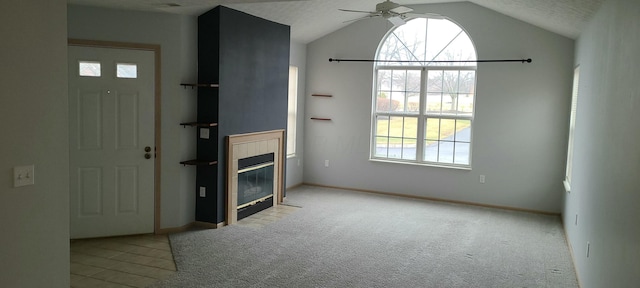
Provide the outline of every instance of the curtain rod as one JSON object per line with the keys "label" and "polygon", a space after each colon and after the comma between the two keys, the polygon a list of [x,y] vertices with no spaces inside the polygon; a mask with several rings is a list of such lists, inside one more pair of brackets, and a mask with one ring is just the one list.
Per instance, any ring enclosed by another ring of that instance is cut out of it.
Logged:
{"label": "curtain rod", "polygon": [[341,59],[329,58],[329,62],[338,62],[336,63],[345,62],[372,62],[376,63],[378,62],[401,63],[484,63],[507,62],[511,62],[532,63],[532,58],[524,59],[515,59],[493,60],[471,60],[465,61],[461,60],[451,61],[430,61],[424,60],[426,61],[402,60],[386,60],[364,59]]}

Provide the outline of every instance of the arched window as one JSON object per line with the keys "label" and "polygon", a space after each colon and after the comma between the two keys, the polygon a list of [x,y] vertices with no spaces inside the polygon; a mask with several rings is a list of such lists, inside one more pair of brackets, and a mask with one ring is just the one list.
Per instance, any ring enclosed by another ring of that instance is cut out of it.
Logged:
{"label": "arched window", "polygon": [[417,18],[409,21],[404,25],[395,28],[388,33],[379,46],[374,69],[375,88],[373,97],[372,140],[371,159],[459,167],[471,167],[471,146],[477,67],[475,62],[461,62],[477,60],[476,51],[470,38],[460,26],[446,19]]}

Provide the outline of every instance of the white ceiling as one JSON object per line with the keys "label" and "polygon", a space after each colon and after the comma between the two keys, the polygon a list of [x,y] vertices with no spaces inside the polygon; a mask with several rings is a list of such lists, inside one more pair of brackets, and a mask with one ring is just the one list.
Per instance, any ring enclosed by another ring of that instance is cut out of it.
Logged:
{"label": "white ceiling", "polygon": [[[349,24],[344,22],[358,17],[361,15],[339,11],[337,9],[374,10],[375,5],[384,0],[67,0],[72,4],[106,7],[119,9],[164,12],[191,15],[199,15],[218,5],[223,5],[250,14],[276,22],[291,26],[291,36],[294,41],[305,43],[312,41],[341,28]],[[468,1],[553,32],[575,39],[592,16],[605,0],[472,0]],[[457,2],[461,0],[394,0],[394,2],[405,5]]]}

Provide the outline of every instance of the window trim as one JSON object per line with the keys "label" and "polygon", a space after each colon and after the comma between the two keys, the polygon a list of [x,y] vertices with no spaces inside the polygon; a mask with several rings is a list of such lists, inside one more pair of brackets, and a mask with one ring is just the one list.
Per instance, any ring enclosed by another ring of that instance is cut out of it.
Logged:
{"label": "window trim", "polygon": [[[477,66],[445,66],[447,69],[441,66],[395,66],[385,65],[374,67],[374,81],[371,112],[371,131],[369,160],[376,162],[408,164],[423,166],[468,170],[472,170],[472,159],[473,149],[471,149],[473,141],[473,123],[475,119],[475,106],[476,93],[474,93],[474,102],[473,109],[471,116],[463,115],[455,115],[428,113],[425,110],[427,91],[424,86],[426,85],[426,78],[429,71],[460,71],[471,70],[476,72],[474,83],[477,84]],[[398,158],[380,157],[375,157],[376,144],[377,116],[400,117],[410,117],[417,118],[418,124],[416,137],[417,142],[425,142],[425,125],[421,123],[429,119],[467,120],[471,122],[471,129],[469,143],[469,164],[434,162],[420,159],[424,159],[424,143],[416,144],[416,160]],[[417,70],[421,71],[421,83],[419,111],[417,113],[399,112],[395,111],[385,112],[378,112],[376,108],[377,103],[374,99],[378,91],[378,79],[377,75],[379,70]]]}
{"label": "window trim", "polygon": [[[474,137],[474,123],[476,112],[477,86],[478,72],[479,70],[477,65],[466,65],[456,66],[434,65],[430,66],[428,61],[424,61],[427,63],[419,66],[413,65],[409,66],[393,65],[373,65],[373,77],[370,136],[370,142],[369,161],[383,163],[403,164],[432,167],[465,170],[472,170],[473,149]],[[472,112],[470,116],[466,116],[426,113],[425,106],[427,94],[426,84],[427,82],[428,72],[433,70],[440,71],[474,71],[475,74]],[[471,129],[469,139],[469,153],[468,164],[436,162],[424,160],[425,139],[426,125],[425,123],[428,118],[437,119],[469,120]],[[376,99],[379,88],[378,81],[378,70],[417,70],[421,71],[420,102],[418,113],[397,112],[393,111],[389,112],[378,112]],[[380,157],[376,157],[377,117],[382,115],[392,117],[414,117],[418,119],[416,151],[416,160],[411,160],[398,158]],[[377,59],[381,48],[389,37],[399,27],[395,27],[387,32],[380,42],[375,54]],[[455,24],[466,34],[470,41],[477,59],[477,51],[475,43],[466,30],[458,23],[450,19],[445,19]],[[394,63],[391,59],[389,62]]]}
{"label": "window trim", "polygon": [[579,65],[574,68],[574,71],[572,85],[572,91],[570,107],[569,131],[568,136],[567,151],[567,155],[565,171],[565,178],[563,182],[564,187],[566,192],[569,193],[571,192],[571,186],[573,170],[574,148],[576,119],[577,113],[577,107],[579,95],[580,65]]}
{"label": "window trim", "polygon": [[[291,118],[290,112],[291,106],[293,106],[294,112],[294,116],[293,129],[289,129],[289,121],[287,121],[286,158],[293,158],[297,157],[297,131],[298,108],[298,104],[299,74],[299,68],[293,65],[289,65],[289,77],[287,105],[287,119]],[[290,144],[293,148],[293,152],[291,154],[289,151]],[[292,71],[296,71],[294,75],[292,75]],[[292,79],[292,76],[295,76],[295,79]]]}

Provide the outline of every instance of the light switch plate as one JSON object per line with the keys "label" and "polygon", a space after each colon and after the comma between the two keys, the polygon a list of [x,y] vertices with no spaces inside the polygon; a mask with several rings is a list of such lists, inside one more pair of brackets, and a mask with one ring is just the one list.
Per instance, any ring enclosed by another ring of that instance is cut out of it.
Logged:
{"label": "light switch plate", "polygon": [[206,187],[199,187],[199,196],[202,197],[206,197]]}
{"label": "light switch plate", "polygon": [[201,128],[200,131],[200,138],[203,139],[209,139],[209,129],[207,128]]}
{"label": "light switch plate", "polygon": [[34,174],[35,170],[34,165],[28,165],[24,166],[18,166],[14,167],[14,187],[19,187],[29,185],[34,185],[35,183],[35,176]]}

